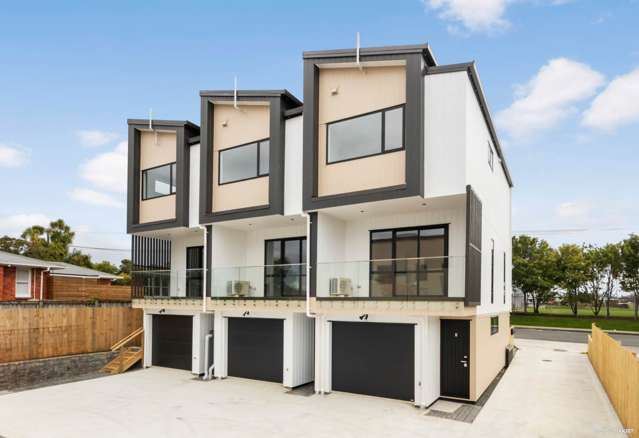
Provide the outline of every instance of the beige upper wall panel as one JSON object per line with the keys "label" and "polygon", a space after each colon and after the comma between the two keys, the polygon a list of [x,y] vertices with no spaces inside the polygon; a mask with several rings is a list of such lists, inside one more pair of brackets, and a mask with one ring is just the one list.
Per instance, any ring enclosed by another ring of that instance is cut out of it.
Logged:
{"label": "beige upper wall panel", "polygon": [[176,156],[177,140],[176,133],[172,132],[157,132],[157,145],[156,142],[156,133],[143,131],[140,135],[140,169],[142,170],[170,163],[176,162]]}
{"label": "beige upper wall panel", "polygon": [[176,194],[147,200],[140,201],[139,212],[139,223],[142,224],[165,220],[171,220],[176,218]]}
{"label": "beige upper wall panel", "polygon": [[[326,165],[326,123],[405,103],[406,77],[404,66],[391,66],[389,67],[367,67],[361,71],[357,68],[320,69],[319,79],[318,144],[318,196],[326,196],[401,185],[405,183],[405,152],[402,151]],[[337,94],[332,94],[332,90],[337,90]]]}
{"label": "beige upper wall panel", "polygon": [[269,176],[249,180],[219,185],[218,168],[218,151],[231,147],[270,137],[270,108],[268,104],[256,104],[240,105],[238,110],[231,105],[223,104],[214,104],[213,113],[213,175],[212,208],[213,212],[219,212],[244,208],[268,205],[269,201]]}

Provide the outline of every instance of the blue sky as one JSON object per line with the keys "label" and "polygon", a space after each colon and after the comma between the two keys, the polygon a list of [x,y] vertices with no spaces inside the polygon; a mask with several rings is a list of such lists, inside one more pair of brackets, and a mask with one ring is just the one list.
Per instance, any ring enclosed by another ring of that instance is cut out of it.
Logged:
{"label": "blue sky", "polygon": [[[315,2],[207,1],[195,2],[71,2],[13,3],[0,12],[0,184],[4,188],[0,210],[0,234],[18,234],[26,225],[62,217],[78,231],[77,245],[128,249],[124,210],[126,118],[147,116],[150,107],[156,118],[187,119],[199,123],[199,89],[230,89],[237,74],[240,88],[285,88],[302,98],[302,51],[354,47],[356,31],[360,32],[363,46],[430,43],[439,64],[475,60],[515,183],[513,194],[513,227],[516,232],[531,231],[553,242],[615,242],[631,232],[639,232],[639,44],[639,2],[635,0],[597,1],[571,0],[475,0],[329,1]],[[91,251],[95,259],[119,260],[127,253]]]}

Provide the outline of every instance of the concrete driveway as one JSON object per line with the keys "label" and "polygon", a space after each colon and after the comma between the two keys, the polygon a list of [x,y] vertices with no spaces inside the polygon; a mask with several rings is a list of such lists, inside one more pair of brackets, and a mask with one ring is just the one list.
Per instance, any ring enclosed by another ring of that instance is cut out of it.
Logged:
{"label": "concrete driveway", "polygon": [[34,437],[253,437],[386,437],[553,437],[557,436],[588,437],[622,437],[621,426],[579,344],[521,340],[517,357],[478,416],[472,424],[428,416],[408,403],[393,400],[340,393],[325,396],[292,394],[276,384],[232,378],[220,381],[202,382],[194,379],[188,372],[159,368],[153,368],[107,377],[9,394],[0,396],[0,435],[7,438]]}

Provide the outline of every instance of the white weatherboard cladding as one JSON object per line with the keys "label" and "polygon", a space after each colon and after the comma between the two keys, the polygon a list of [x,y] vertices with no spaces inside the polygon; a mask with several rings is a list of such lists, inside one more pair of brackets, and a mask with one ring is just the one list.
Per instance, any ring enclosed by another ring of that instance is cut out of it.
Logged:
{"label": "white weatherboard cladding", "polygon": [[[433,225],[449,224],[449,282],[448,295],[452,297],[463,297],[465,273],[464,268],[465,244],[465,201],[463,197],[459,197],[455,202],[456,208],[431,208],[425,207],[423,211],[418,213],[410,213],[368,216],[364,213],[359,220],[349,221],[343,221],[325,213],[319,212],[318,235],[318,263],[328,262],[335,263],[353,261],[366,261],[370,259],[370,231],[373,230]],[[328,291],[328,276],[318,275],[318,291]],[[363,291],[368,291],[368,275],[360,275],[359,280]],[[357,265],[360,273],[369,271],[366,263],[350,263],[351,266]]]}
{"label": "white weatherboard cladding", "polygon": [[299,215],[302,211],[302,185],[303,177],[302,172],[303,168],[302,164],[303,158],[302,137],[302,116],[299,116],[286,120],[285,131],[285,154],[284,185],[284,215]]}
{"label": "white weatherboard cladding", "polygon": [[466,142],[465,129],[466,84],[468,81],[466,72],[430,75],[424,76],[425,109],[424,114],[425,168],[425,198],[465,193],[465,146]]}
{"label": "white weatherboard cladding", "polygon": [[194,232],[176,236],[172,236],[171,241],[171,288],[170,295],[180,297],[186,296],[186,255],[187,247],[200,246],[204,246],[203,232]]}
{"label": "white weatherboard cladding", "polygon": [[[436,317],[413,317],[386,315],[374,315],[370,314],[367,322],[388,323],[415,324],[415,347],[414,406],[426,407],[436,401],[440,394],[440,319]],[[315,321],[315,392],[320,393],[330,393],[332,389],[332,321],[360,322],[359,315],[329,314],[320,314]]]}
{"label": "white weatherboard cladding", "polygon": [[196,144],[190,147],[189,160],[189,207],[188,218],[189,227],[197,227],[199,224],[199,204],[200,162],[200,144]]}
{"label": "white weatherboard cladding", "polygon": [[[283,341],[283,368],[282,384],[286,387],[295,387],[314,381],[314,344],[315,340],[314,327],[314,321],[303,313],[285,312],[258,312],[250,311],[250,318],[261,318],[280,319],[284,320]],[[214,374],[216,378],[228,378],[228,317],[244,317],[245,309],[220,311],[215,311],[214,322],[215,337],[214,346],[214,361],[215,365]]]}
{"label": "white weatherboard cladding", "polygon": [[[479,314],[492,313],[510,310],[511,285],[510,281],[511,263],[511,190],[508,184],[499,159],[495,150],[493,171],[488,164],[488,142],[494,147],[482,113],[469,80],[466,80],[466,179],[482,202],[482,294],[481,305],[477,310]],[[491,238],[495,243],[494,278],[494,303],[491,305]],[[504,271],[503,262],[504,252],[506,252],[506,288],[505,293],[503,277]],[[504,305],[504,292],[506,297],[506,302]]]}

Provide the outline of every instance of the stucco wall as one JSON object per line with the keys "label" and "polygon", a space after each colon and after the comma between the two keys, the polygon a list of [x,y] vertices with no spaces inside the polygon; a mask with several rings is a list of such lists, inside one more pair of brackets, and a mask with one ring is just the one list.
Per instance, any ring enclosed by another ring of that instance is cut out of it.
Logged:
{"label": "stucco wall", "polygon": [[[405,103],[406,75],[404,66],[389,66],[387,67],[366,67],[362,72],[357,68],[321,68],[319,75],[318,98],[318,196],[324,196],[405,184],[405,151],[399,151],[386,154],[326,165],[326,123]],[[332,90],[337,90],[337,94],[333,94]]]}
{"label": "stucco wall", "polygon": [[[509,341],[510,333],[510,316],[508,312],[504,312],[497,315],[485,315],[477,316],[473,321],[471,331],[471,358],[474,358],[471,379],[471,399],[475,400],[480,397],[499,372],[505,365],[505,350]],[[491,316],[499,316],[499,331],[491,336]]]}
{"label": "stucco wall", "polygon": [[258,206],[269,205],[269,177],[265,176],[249,180],[219,185],[219,171],[218,167],[219,151],[236,146],[270,137],[270,110],[268,104],[241,104],[237,110],[232,105],[216,103],[213,109],[213,173],[212,208],[213,212],[218,212]]}
{"label": "stucco wall", "polygon": [[[177,144],[177,138],[175,132],[157,132],[157,143],[156,140],[156,133],[144,131],[140,135],[140,168],[141,172],[147,169],[171,163],[176,162]],[[146,200],[142,200],[143,195],[142,184],[142,178],[140,178],[140,194],[139,217],[139,223],[148,223],[174,219],[176,215],[176,196],[172,195]]]}

